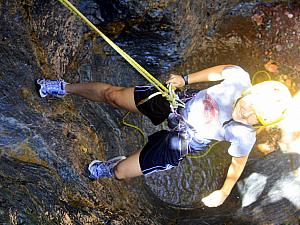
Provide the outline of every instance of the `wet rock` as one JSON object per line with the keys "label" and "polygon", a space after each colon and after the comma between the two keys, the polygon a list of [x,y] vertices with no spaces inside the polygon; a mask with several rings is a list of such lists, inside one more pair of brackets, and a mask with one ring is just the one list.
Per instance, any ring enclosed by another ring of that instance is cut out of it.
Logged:
{"label": "wet rock", "polygon": [[[78,70],[76,54],[81,50],[82,30],[83,26],[73,15],[66,16],[66,11],[57,1],[26,1],[18,4],[8,1],[3,1],[0,5],[1,10],[0,33],[4,35],[0,44],[0,51],[2,56],[0,60],[0,87],[0,135],[0,174],[1,178],[0,193],[0,219],[2,223],[13,224],[104,224],[107,220],[114,224],[136,223],[137,214],[140,218],[141,223],[156,223],[140,210],[142,206],[134,203],[136,209],[132,211],[130,205],[137,200],[143,203],[143,193],[130,188],[131,184],[105,180],[100,182],[91,183],[85,176],[84,169],[92,159],[104,159],[103,142],[95,128],[75,107],[73,100],[69,98],[61,100],[51,98],[40,99],[37,94],[34,83],[36,79],[44,76],[48,78],[62,78],[69,69],[73,72]],[[146,199],[144,205],[148,205],[151,213],[151,205]],[[101,117],[109,113],[100,110]],[[75,78],[70,75],[69,81]],[[84,74],[89,79],[88,72]],[[88,71],[88,67],[83,70]]]}
{"label": "wet rock", "polygon": [[[104,104],[94,103],[81,98],[68,96],[62,100],[52,98],[40,99],[35,91],[34,80],[43,76],[50,79],[63,78],[69,82],[101,81],[123,86],[131,86],[145,83],[144,79],[102,40],[57,1],[41,1],[29,0],[16,2],[5,0],[0,3],[0,146],[0,221],[7,224],[164,224],[172,223],[183,224],[237,224],[241,223],[258,224],[292,222],[297,221],[297,203],[286,191],[284,184],[298,189],[298,182],[286,164],[289,157],[293,157],[294,166],[299,166],[296,155],[283,155],[278,153],[268,156],[263,160],[254,158],[247,168],[239,184],[224,205],[216,209],[208,209],[201,205],[194,206],[201,198],[221,185],[229,162],[224,148],[205,159],[187,159],[178,169],[146,178],[140,178],[119,182],[107,179],[92,183],[85,177],[84,168],[93,159],[107,159],[116,155],[127,155],[142,147],[143,139],[137,137],[138,133],[120,125],[125,112]],[[268,28],[261,25],[258,31],[252,26],[250,17],[254,4],[238,4],[231,15],[241,14],[249,17],[225,18],[226,23],[221,23],[223,17],[238,1],[188,1],[86,1],[74,2],[78,8],[121,47],[159,79],[163,81],[170,71],[193,71],[217,64],[234,63],[243,65],[252,72],[263,66],[258,56],[277,44],[284,45],[272,35],[281,33],[283,28],[273,22],[285,8],[277,7],[273,18],[268,5],[260,7],[272,25]],[[144,117],[133,115],[128,119],[144,128],[148,135],[156,130]],[[291,29],[297,32],[297,11],[288,11],[295,16],[288,19]],[[290,41],[299,46],[294,36],[287,35]],[[260,189],[256,191],[252,184],[257,182]],[[258,32],[263,43],[254,38]],[[285,57],[289,65],[292,58]],[[283,48],[280,54],[284,54],[287,49]],[[275,169],[274,164],[278,166],[280,173]],[[298,52],[292,47],[291,53]]]}
{"label": "wet rock", "polygon": [[275,48],[277,52],[278,50],[278,52],[282,51],[283,47],[280,45],[276,45]]}
{"label": "wet rock", "polygon": [[210,193],[209,192],[217,189],[222,185],[223,179],[215,179],[218,177],[223,177],[227,174],[227,169],[230,163],[230,158],[227,153],[228,144],[224,143],[220,143],[209,152],[209,154],[204,157],[200,156],[206,153],[200,153],[194,154],[180,162],[179,167],[166,172],[152,174],[146,177],[146,182],[153,193],[156,196],[162,201],[174,206],[181,208],[192,208],[195,206],[202,206],[201,199]]}
{"label": "wet rock", "polygon": [[[299,162],[300,156],[296,153],[282,153],[281,151],[277,151],[259,160],[254,161],[250,161],[249,166],[238,185],[238,188],[241,195],[242,206],[238,211],[238,215],[244,216],[245,222],[249,221],[260,224],[266,222],[271,224],[276,223],[280,224],[289,221],[289,223],[296,224],[299,220],[296,212],[299,208],[299,202],[300,196],[297,190],[299,189],[300,183],[298,177]],[[278,207],[285,207],[285,211],[274,209]],[[252,219],[246,219],[249,215]],[[251,171],[257,171],[255,172],[249,172]]]}

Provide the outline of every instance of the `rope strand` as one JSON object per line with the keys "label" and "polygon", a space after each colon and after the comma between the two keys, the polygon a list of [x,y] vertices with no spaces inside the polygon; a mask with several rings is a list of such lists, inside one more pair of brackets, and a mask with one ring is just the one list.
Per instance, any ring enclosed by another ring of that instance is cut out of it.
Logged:
{"label": "rope strand", "polygon": [[63,5],[80,18],[87,25],[98,34],[115,50],[130,64],[143,76],[161,92],[164,96],[168,93],[168,89],[155,78],[124,51],[114,43],[103,33],[91,22],[73,5],[67,0],[59,0]]}

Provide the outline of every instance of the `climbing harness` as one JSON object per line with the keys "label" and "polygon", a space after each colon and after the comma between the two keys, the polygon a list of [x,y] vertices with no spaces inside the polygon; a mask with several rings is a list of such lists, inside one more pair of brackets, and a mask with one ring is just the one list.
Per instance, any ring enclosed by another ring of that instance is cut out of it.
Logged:
{"label": "climbing harness", "polygon": [[168,89],[167,87],[166,87],[162,84],[132,58],[125,52],[113,42],[103,33],[89,20],[72,4],[67,0],[59,0],[63,5],[76,15],[87,25],[98,34],[115,50],[130,64],[147,80],[157,89],[160,93],[164,97],[170,102],[171,108],[172,109],[177,109],[179,106],[184,107],[184,104],[181,103],[179,99],[176,95],[172,86],[170,84]]}

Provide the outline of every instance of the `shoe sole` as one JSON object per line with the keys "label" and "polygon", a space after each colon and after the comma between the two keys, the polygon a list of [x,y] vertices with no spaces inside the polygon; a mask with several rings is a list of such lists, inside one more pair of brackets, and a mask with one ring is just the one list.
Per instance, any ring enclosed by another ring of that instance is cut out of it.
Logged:
{"label": "shoe sole", "polygon": [[41,98],[43,98],[47,96],[47,95],[42,94],[41,90],[42,86],[42,84],[40,82],[44,79],[36,79],[35,82],[35,87],[37,92]]}

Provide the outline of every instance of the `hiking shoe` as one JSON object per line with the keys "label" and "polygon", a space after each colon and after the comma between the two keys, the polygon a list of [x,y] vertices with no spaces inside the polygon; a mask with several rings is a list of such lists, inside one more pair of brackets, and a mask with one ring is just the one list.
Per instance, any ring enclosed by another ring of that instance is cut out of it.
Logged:
{"label": "hiking shoe", "polygon": [[110,178],[114,177],[114,168],[118,163],[127,158],[124,156],[117,156],[119,157],[115,157],[107,161],[103,161],[95,160],[90,163],[88,167],[89,177],[90,179],[95,180],[93,179],[103,178],[105,177]]}
{"label": "hiking shoe", "polygon": [[46,97],[47,95],[51,95],[57,97],[62,98],[67,94],[65,90],[65,87],[67,83],[63,80],[62,79],[56,80],[38,79],[36,83],[40,86],[39,89],[39,93],[41,97]]}

